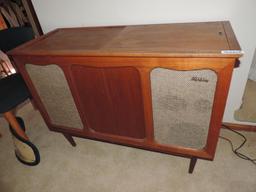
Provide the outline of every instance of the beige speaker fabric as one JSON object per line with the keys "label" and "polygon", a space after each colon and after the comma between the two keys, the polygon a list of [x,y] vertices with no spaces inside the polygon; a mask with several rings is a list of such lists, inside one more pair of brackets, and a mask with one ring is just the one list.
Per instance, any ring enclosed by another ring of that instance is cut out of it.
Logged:
{"label": "beige speaker fabric", "polygon": [[68,127],[77,128],[82,129],[83,127],[79,114],[76,107],[70,90],[66,79],[64,74],[62,70],[58,65],[52,65],[42,66],[30,64],[26,64],[26,68],[33,83],[50,117],[52,123],[56,125],[60,125]]}
{"label": "beige speaker fabric", "polygon": [[161,144],[167,144],[199,149],[203,148],[206,144],[212,108],[213,102],[217,79],[217,75],[214,71],[208,70],[179,71],[160,68],[155,68],[151,73],[152,102],[153,108],[154,133],[155,137],[155,141]]}

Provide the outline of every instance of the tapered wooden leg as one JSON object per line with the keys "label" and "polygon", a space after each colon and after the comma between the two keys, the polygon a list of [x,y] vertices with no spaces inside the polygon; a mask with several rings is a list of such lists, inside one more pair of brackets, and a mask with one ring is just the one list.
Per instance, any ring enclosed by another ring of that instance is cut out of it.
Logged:
{"label": "tapered wooden leg", "polygon": [[18,122],[17,121],[16,117],[14,115],[11,111],[7,111],[9,112],[5,112],[4,115],[5,118],[15,131],[17,134],[26,140],[30,140],[29,139],[28,137],[20,126]]}
{"label": "tapered wooden leg", "polygon": [[189,170],[190,175],[192,173],[193,173],[194,168],[197,161],[197,158],[196,157],[192,157],[190,161]]}
{"label": "tapered wooden leg", "polygon": [[76,144],[72,136],[68,134],[64,133],[63,132],[64,137],[68,140],[71,145],[75,147],[76,145]]}

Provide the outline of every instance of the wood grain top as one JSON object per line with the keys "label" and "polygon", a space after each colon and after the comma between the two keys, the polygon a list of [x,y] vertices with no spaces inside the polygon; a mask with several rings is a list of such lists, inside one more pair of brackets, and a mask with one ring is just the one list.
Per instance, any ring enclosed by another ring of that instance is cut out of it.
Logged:
{"label": "wood grain top", "polygon": [[122,56],[145,57],[240,57],[242,53],[231,26],[228,21],[221,21],[219,22],[189,23],[165,24],[142,25],[107,27],[95,27],[73,28],[65,28],[57,29],[43,36],[25,44],[9,52],[10,55],[48,55],[83,56]]}

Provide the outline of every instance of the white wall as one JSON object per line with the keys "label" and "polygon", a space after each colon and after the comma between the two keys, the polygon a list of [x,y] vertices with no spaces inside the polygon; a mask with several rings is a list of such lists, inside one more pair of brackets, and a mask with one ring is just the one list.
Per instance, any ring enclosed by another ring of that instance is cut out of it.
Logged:
{"label": "white wall", "polygon": [[45,33],[56,28],[61,27],[86,26],[116,25],[156,23],[186,22],[195,21],[205,21],[230,20],[242,48],[246,52],[242,60],[241,67],[235,70],[234,72],[227,104],[224,117],[224,121],[238,123],[233,118],[233,114],[236,109],[240,107],[242,97],[249,70],[252,60],[254,50],[256,46],[256,26],[255,22],[256,16],[256,0],[191,0],[45,0],[41,1],[37,0],[32,0],[40,22]]}

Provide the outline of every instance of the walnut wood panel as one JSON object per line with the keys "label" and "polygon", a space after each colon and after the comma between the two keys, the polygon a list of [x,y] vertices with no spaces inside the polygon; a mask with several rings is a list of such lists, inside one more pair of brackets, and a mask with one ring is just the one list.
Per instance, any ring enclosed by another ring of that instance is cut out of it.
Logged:
{"label": "walnut wood panel", "polygon": [[232,54],[222,54],[221,50],[232,50],[236,48],[240,50],[239,46],[233,46],[238,44],[233,32],[228,25],[230,25],[228,21],[224,21],[220,22],[183,23],[173,24],[162,24],[126,26],[100,27],[70,28],[58,29],[53,32],[48,34],[43,38],[38,39],[33,42],[16,49],[9,54],[30,55],[43,55],[82,56],[134,56],[139,57],[143,56],[152,57],[234,57],[238,57],[242,55],[240,53]]}
{"label": "walnut wood panel", "polygon": [[79,93],[79,99],[82,103],[83,110],[87,120],[88,127],[92,130],[100,133],[104,133],[129,137],[140,139],[145,138],[145,130],[143,110],[139,73],[135,68],[92,68],[79,65],[73,65],[71,69],[75,85]]}
{"label": "walnut wood panel", "polygon": [[227,40],[227,41],[229,45],[229,49],[232,50],[241,50],[241,48],[236,38],[233,30],[231,26],[230,22],[223,22],[223,24],[222,22],[223,26]]}
{"label": "walnut wood panel", "polygon": [[225,107],[229,89],[233,70],[235,62],[235,58],[233,61],[231,60],[228,62],[226,64],[219,72],[218,70],[218,77],[216,89],[212,111],[210,126],[209,132],[207,140],[207,145],[205,149],[208,153],[209,154],[211,154],[213,160],[215,154],[218,138],[220,130]]}

